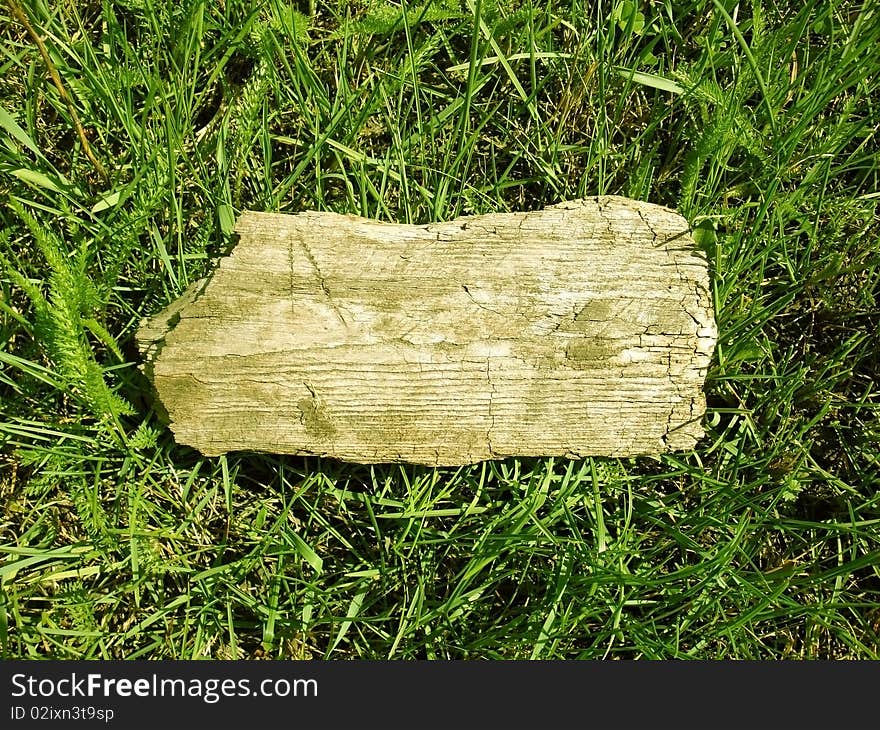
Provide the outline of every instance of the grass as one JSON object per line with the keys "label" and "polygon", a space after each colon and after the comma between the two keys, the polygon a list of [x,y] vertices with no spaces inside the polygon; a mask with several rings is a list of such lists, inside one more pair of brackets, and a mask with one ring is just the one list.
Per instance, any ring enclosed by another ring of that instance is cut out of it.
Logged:
{"label": "grass", "polygon": [[[105,658],[880,658],[880,508],[878,163],[880,8],[870,2],[747,3],[682,1],[593,3],[446,0],[402,5],[379,1],[286,4],[278,0],[86,0],[73,4],[21,3],[72,103],[59,92],[33,39],[5,6],[0,11],[0,400],[0,651],[4,657]],[[707,437],[694,452],[639,459],[509,460],[456,469],[350,465],[315,459],[236,454],[209,459],[176,444],[151,407],[132,342],[136,325],[209,270],[230,243],[231,224],[239,210],[331,210],[402,222],[424,222],[473,213],[539,208],[563,198],[617,193],[675,207],[690,221],[710,261],[720,338],[708,381]],[[70,109],[107,177],[88,158]]]}

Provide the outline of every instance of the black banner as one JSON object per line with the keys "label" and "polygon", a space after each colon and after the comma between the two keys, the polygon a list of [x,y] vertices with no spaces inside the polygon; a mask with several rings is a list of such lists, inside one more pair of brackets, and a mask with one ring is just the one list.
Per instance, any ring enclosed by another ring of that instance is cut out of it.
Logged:
{"label": "black banner", "polygon": [[46,722],[80,726],[131,727],[165,725],[174,727],[206,722],[211,727],[241,727],[242,723],[275,720],[290,728],[315,723],[337,727],[341,723],[380,724],[384,728],[428,725],[475,726],[575,725],[665,723],[707,726],[723,723],[817,722],[823,714],[856,723],[861,711],[872,726],[877,723],[865,703],[853,701],[854,688],[876,685],[880,667],[877,663],[533,662],[193,662],[9,661],[0,663],[0,728]]}

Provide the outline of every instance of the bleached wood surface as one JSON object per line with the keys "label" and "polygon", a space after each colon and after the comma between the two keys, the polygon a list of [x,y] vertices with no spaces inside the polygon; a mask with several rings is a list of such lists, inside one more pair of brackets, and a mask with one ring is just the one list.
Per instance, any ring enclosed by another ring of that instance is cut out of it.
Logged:
{"label": "bleached wood surface", "polygon": [[208,280],[197,283],[167,309],[143,324],[137,336],[159,397],[167,410],[176,439],[210,456],[236,450],[322,455],[358,462],[404,461],[436,465],[460,464],[513,455],[636,455],[691,448],[703,434],[700,422],[706,408],[702,386],[716,338],[705,260],[695,248],[685,220],[668,208],[609,196],[564,202],[537,212],[483,215],[422,226],[390,224],[330,213],[270,214],[244,212],[237,223],[238,244]]}

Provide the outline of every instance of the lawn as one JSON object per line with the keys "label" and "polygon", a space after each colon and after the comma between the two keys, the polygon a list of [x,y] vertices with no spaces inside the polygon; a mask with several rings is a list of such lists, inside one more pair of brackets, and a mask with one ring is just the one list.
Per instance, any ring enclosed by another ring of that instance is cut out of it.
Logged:
{"label": "lawn", "polygon": [[[12,0],[0,10],[0,655],[9,658],[880,658],[880,248],[878,128],[880,124],[880,6],[866,0],[786,3],[472,0],[284,2],[277,0],[82,0],[76,3]],[[694,451],[633,459],[510,459],[457,468],[346,464],[329,460],[241,453],[211,459],[176,443],[154,408],[133,341],[136,327],[212,268],[230,244],[238,212],[324,210],[419,224],[469,214],[537,209],[565,199],[615,193],[670,206],[686,217],[709,261],[720,340],[707,379],[706,437]]]}

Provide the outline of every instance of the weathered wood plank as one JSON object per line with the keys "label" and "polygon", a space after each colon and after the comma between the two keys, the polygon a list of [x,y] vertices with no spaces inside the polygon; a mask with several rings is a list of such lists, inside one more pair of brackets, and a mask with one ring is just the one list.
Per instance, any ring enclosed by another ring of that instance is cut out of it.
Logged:
{"label": "weathered wood plank", "polygon": [[389,224],[329,213],[271,214],[245,212],[236,223],[240,241],[207,282],[201,281],[167,309],[142,325],[137,338],[177,439],[211,456],[235,450],[324,455],[359,462],[397,461],[449,465],[514,455],[633,455],[692,448],[703,433],[700,423],[705,407],[702,386],[716,338],[705,258],[695,249],[685,220],[671,210],[647,203],[610,196],[565,202],[537,212],[484,215],[423,226]]}

